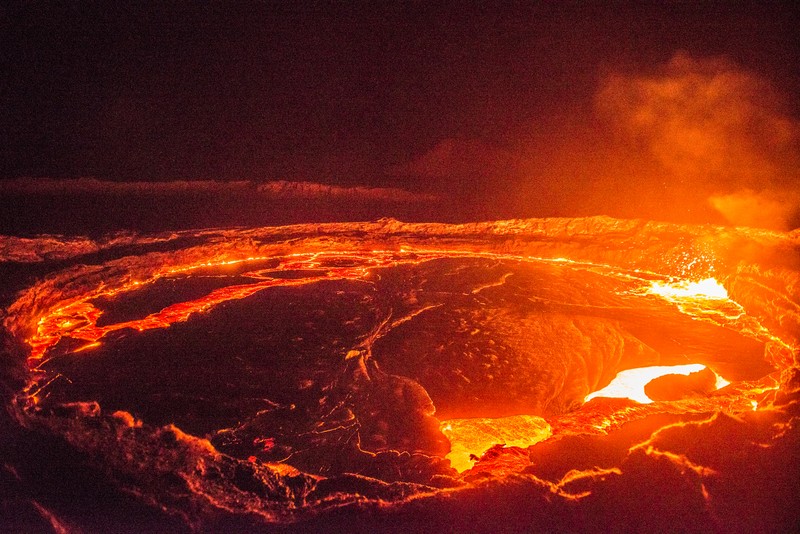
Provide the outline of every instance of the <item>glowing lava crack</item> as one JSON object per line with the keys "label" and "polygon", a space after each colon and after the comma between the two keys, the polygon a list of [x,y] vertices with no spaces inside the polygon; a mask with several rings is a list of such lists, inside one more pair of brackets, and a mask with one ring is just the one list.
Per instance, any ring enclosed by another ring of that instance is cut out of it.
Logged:
{"label": "glowing lava crack", "polygon": [[[394,221],[193,232],[142,240],[135,256],[126,248],[64,259],[6,307],[7,360],[23,354],[25,381],[9,387],[8,409],[19,439],[60,439],[120,491],[150,510],[161,527],[175,522],[196,530],[293,525],[300,529],[334,530],[357,520],[364,530],[417,528],[498,530],[506,513],[523,517],[532,529],[773,530],[797,517],[776,494],[793,498],[797,436],[798,252],[797,234],[592,218],[512,221],[464,225],[407,224]],[[45,513],[79,522],[80,513],[45,496],[35,501]],[[37,475],[23,465],[34,452],[19,450],[5,464],[21,482]],[[742,511],[741,498],[759,504],[757,517]],[[474,507],[476,500],[507,510],[501,514]],[[135,521],[121,512],[110,524]]]}

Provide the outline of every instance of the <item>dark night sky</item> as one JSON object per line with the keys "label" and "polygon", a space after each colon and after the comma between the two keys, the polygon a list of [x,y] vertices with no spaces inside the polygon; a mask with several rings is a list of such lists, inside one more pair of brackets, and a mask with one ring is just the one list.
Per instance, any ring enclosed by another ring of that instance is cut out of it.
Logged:
{"label": "dark night sky", "polygon": [[[680,51],[697,58],[721,56],[767,80],[784,101],[783,111],[796,118],[800,80],[797,20],[791,2],[765,2],[761,7],[745,2],[482,2],[478,8],[467,2],[383,2],[149,3],[28,2],[0,8],[0,44],[3,72],[0,91],[0,178],[42,177],[59,178],[93,177],[111,181],[214,180],[302,180],[330,183],[433,188],[417,182],[407,164],[453,139],[514,153],[523,144],[538,155],[526,168],[533,181],[547,173],[549,146],[562,146],[592,127],[591,115],[600,77],[615,71],[651,72]],[[441,188],[453,186],[444,177]]]}

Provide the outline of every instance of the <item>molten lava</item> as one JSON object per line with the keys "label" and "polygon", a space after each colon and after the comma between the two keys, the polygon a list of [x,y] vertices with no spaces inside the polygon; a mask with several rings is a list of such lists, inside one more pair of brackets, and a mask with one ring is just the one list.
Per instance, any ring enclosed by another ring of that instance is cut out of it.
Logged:
{"label": "molten lava", "polygon": [[699,281],[682,280],[677,282],[666,283],[657,281],[653,282],[649,290],[652,294],[657,295],[669,300],[692,299],[725,300],[729,299],[727,290],[715,278],[707,278]]}
{"label": "molten lava", "polygon": [[[585,401],[598,397],[631,399],[642,404],[648,404],[654,402],[644,391],[647,384],[658,378],[670,375],[680,375],[685,376],[705,370],[707,367],[701,364],[689,364],[673,366],[654,366],[642,368],[629,369],[619,372],[609,385],[586,396]],[[729,383],[715,374],[716,379],[715,384],[717,389]]]}
{"label": "molten lava", "polygon": [[454,419],[441,421],[441,429],[443,433],[450,441],[451,449],[446,457],[457,471],[462,472],[471,468],[476,460],[485,452],[493,446],[498,445],[509,447],[529,447],[550,437],[552,433],[549,424],[541,417],[521,415],[492,419],[488,418]]}

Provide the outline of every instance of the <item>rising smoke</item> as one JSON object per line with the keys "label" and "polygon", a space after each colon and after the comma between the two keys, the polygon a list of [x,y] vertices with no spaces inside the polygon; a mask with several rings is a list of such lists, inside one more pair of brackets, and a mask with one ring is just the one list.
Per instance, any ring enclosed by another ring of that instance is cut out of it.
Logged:
{"label": "rising smoke", "polygon": [[610,127],[616,139],[639,151],[639,155],[652,169],[645,176],[647,180],[662,181],[690,203],[699,200],[707,202],[731,224],[786,230],[796,225],[796,217],[800,203],[798,145],[800,138],[800,124],[789,115],[780,97],[766,80],[724,58],[694,58],[679,52],[669,62],[649,74],[613,73],[603,78],[595,102],[597,111]]}
{"label": "rising smoke", "polygon": [[447,137],[430,147],[428,151],[389,169],[389,175],[407,177],[461,198],[461,205],[480,202],[489,216],[504,217],[582,216],[602,214],[626,218],[640,218],[693,223],[714,223],[784,230],[800,225],[800,123],[792,117],[782,96],[767,79],[723,57],[696,58],[680,51],[664,64],[631,70],[610,69],[600,76],[591,103],[549,111],[529,126],[529,131],[514,132],[514,141],[498,143],[496,139],[473,137]]}

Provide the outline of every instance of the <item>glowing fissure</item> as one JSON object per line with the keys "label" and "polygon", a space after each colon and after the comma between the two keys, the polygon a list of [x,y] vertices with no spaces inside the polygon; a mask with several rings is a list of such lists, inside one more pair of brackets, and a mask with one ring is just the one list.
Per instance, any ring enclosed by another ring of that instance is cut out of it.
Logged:
{"label": "glowing fissure", "polygon": [[677,282],[667,283],[657,281],[652,283],[649,289],[650,293],[669,300],[693,298],[691,299],[724,300],[728,300],[728,291],[715,278],[707,278],[699,281],[683,280]]}
{"label": "glowing fissure", "polygon": [[[656,296],[674,304],[682,313],[695,319],[728,326],[753,338],[773,343],[782,348],[782,354],[774,356],[773,364],[777,367],[785,367],[789,362],[776,361],[781,358],[785,359],[797,349],[771,332],[753,317],[747,315],[741,305],[730,298],[725,287],[714,278],[706,278],[698,281],[684,280],[666,282],[654,281],[644,288],[642,294]],[[718,376],[718,389],[728,383]]]}
{"label": "glowing fissure", "polygon": [[[627,398],[643,404],[649,404],[655,401],[645,394],[645,386],[654,379],[669,375],[679,375],[686,376],[707,369],[706,365],[698,364],[689,364],[685,365],[663,366],[653,366],[629,369],[619,372],[613,380],[605,387],[586,396],[585,402],[597,397],[618,398]],[[715,385],[718,389],[730,383],[715,373]]]}
{"label": "glowing fissure", "polygon": [[[484,252],[405,248],[400,251],[375,250],[366,252],[328,251],[290,254],[286,256],[260,256],[236,259],[209,260],[157,271],[145,280],[130,280],[120,285],[109,288],[102,285],[95,290],[57,306],[38,318],[36,333],[26,340],[31,350],[29,357],[32,364],[43,359],[45,353],[64,337],[86,341],[85,345],[75,350],[94,348],[102,337],[113,331],[129,328],[140,331],[167,327],[171,324],[187,320],[191,314],[207,310],[225,301],[244,298],[269,287],[285,287],[336,279],[360,280],[364,278],[371,269],[402,264],[416,264],[444,257],[463,257],[486,258],[509,261],[567,263],[579,267],[614,272],[610,265],[577,262],[564,258],[544,258]],[[257,283],[219,289],[200,299],[173,305],[143,319],[99,327],[95,325],[102,314],[90,301],[103,297],[114,297],[139,289],[160,279],[206,268],[216,268],[277,258],[282,262],[271,271],[296,271],[324,269],[324,275],[295,279],[271,278],[258,272],[242,275],[265,280]],[[352,261],[355,265],[348,267],[324,266],[324,260],[334,258]],[[621,276],[635,278],[627,273]]]}
{"label": "glowing fissure", "polygon": [[[367,260],[366,266],[346,267],[326,267],[326,274],[295,279],[271,278],[258,273],[246,273],[242,275],[264,280],[256,283],[230,286],[215,290],[202,298],[169,306],[142,319],[130,321],[99,327],[97,323],[102,314],[90,301],[102,297],[114,297],[140,288],[161,278],[203,268],[222,267],[241,263],[272,259],[267,257],[255,257],[238,260],[224,260],[217,262],[206,262],[174,268],[156,274],[144,281],[134,280],[113,289],[101,288],[69,303],[61,306],[38,319],[36,334],[27,340],[31,349],[30,360],[34,362],[43,358],[44,354],[64,337],[87,341],[83,348],[94,347],[101,338],[110,332],[127,328],[143,331],[155,328],[165,328],[176,322],[186,321],[191,314],[205,311],[225,301],[245,298],[269,287],[288,287],[316,282],[321,280],[346,279],[354,280],[363,278],[369,267],[391,265],[390,253],[380,253],[370,258],[355,255],[347,257],[354,259]],[[311,270],[320,268],[319,253],[291,255],[272,271]],[[325,256],[337,256],[334,252]]]}

